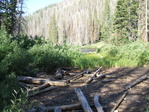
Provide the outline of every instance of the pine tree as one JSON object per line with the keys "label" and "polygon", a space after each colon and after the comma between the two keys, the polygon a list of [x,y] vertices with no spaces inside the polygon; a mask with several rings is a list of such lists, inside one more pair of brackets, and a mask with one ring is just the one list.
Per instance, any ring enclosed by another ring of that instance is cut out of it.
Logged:
{"label": "pine tree", "polygon": [[120,0],[117,2],[116,13],[115,11],[114,27],[114,31],[118,36],[119,38],[123,40],[128,39],[136,39],[137,37],[137,31],[138,27],[137,23],[138,19],[137,12],[138,4],[138,0]]}

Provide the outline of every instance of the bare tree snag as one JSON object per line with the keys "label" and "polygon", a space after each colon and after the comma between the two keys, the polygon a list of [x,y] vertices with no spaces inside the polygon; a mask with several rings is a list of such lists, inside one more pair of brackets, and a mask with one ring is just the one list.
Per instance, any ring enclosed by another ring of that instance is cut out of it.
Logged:
{"label": "bare tree snag", "polygon": [[104,111],[100,103],[99,102],[99,95],[96,94],[94,97],[94,104],[98,112],[104,112]]}
{"label": "bare tree snag", "polygon": [[98,76],[96,76],[98,72],[103,68],[101,66],[94,74],[93,76],[89,78],[86,82],[87,84],[91,83],[94,79],[96,77]]}
{"label": "bare tree snag", "polygon": [[86,99],[84,95],[81,90],[82,89],[76,88],[75,91],[78,97],[84,111],[85,112],[93,112]]}
{"label": "bare tree snag", "polygon": [[44,89],[50,86],[50,84],[48,83],[46,84],[44,84],[38,87],[35,87],[28,92],[30,92],[37,91],[43,89]]}
{"label": "bare tree snag", "polygon": [[55,87],[51,86],[51,87],[41,90],[40,90],[36,92],[30,93],[29,92],[28,97],[32,97],[39,94],[49,91],[50,91],[57,88],[58,87]]}
{"label": "bare tree snag", "polygon": [[83,74],[88,73],[88,70],[86,70],[78,74],[73,77],[70,78],[65,81],[67,83],[69,83],[74,80],[81,78],[83,75]]}
{"label": "bare tree snag", "polygon": [[57,107],[55,107],[54,112],[61,112],[61,108]]}
{"label": "bare tree snag", "polygon": [[141,77],[137,79],[130,84],[125,87],[125,90],[127,90],[131,88],[137,84],[148,78],[148,74],[146,74]]}
{"label": "bare tree snag", "polygon": [[115,105],[111,111],[112,112],[114,112],[119,106],[123,101],[127,94],[127,91],[125,91],[118,101],[116,105]]}
{"label": "bare tree snag", "polygon": [[22,82],[36,84],[45,84],[46,83],[47,84],[48,83],[53,86],[67,86],[68,84],[66,82],[62,81],[52,81],[48,79],[41,78],[27,77],[18,77],[18,80]]}
{"label": "bare tree snag", "polygon": [[55,74],[56,74],[56,78],[58,79],[62,79],[63,78],[62,69],[60,68],[58,68]]}

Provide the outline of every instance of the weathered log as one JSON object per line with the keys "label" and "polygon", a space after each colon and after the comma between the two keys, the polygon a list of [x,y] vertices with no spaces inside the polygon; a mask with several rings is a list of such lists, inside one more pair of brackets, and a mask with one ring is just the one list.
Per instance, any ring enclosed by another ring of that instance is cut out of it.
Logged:
{"label": "weathered log", "polygon": [[86,82],[87,84],[91,83],[96,76],[98,72],[103,68],[101,66],[94,74],[93,76],[89,78]]}
{"label": "weathered log", "polygon": [[36,84],[47,84],[48,83],[53,86],[66,86],[69,85],[65,82],[63,81],[52,81],[48,79],[41,78],[27,77],[18,77],[18,80],[22,82]]}
{"label": "weathered log", "polygon": [[55,74],[57,76],[54,76],[58,79],[62,79],[63,78],[62,69],[60,68],[58,68]]}
{"label": "weathered log", "polygon": [[81,90],[82,89],[76,88],[75,91],[78,97],[84,111],[85,112],[93,112],[87,101],[87,100]]}
{"label": "weathered log", "polygon": [[55,107],[54,112],[61,112],[61,108],[57,107]]}
{"label": "weathered log", "polygon": [[118,76],[116,75],[107,75],[104,77],[109,78],[118,78]]}
{"label": "weathered log", "polygon": [[127,91],[125,91],[122,96],[121,96],[116,104],[111,111],[112,112],[114,112],[119,106],[123,101],[127,94]]}
{"label": "weathered log", "polygon": [[94,104],[98,112],[104,112],[104,111],[100,103],[99,102],[99,95],[96,94],[94,97]]}
{"label": "weathered log", "polygon": [[[36,108],[42,108],[42,110],[46,111],[46,112],[53,112],[56,107],[59,107],[63,111],[79,110],[79,109],[82,109],[81,103],[71,104],[70,105],[62,105],[62,106],[50,106],[50,107],[45,107],[45,106],[38,106],[38,107],[36,107]],[[93,103],[90,103],[90,105],[91,107],[95,107]],[[33,108],[31,110],[33,110]],[[34,111],[34,112],[36,112]],[[35,108],[35,107],[34,107]],[[34,110],[35,110],[35,109]],[[29,112],[29,111],[28,111]]]}
{"label": "weathered log", "polygon": [[32,90],[31,88],[29,92],[32,92],[37,91],[43,89],[44,89],[50,86],[50,84],[48,83],[46,84],[44,84],[40,86],[36,87],[35,86]]}
{"label": "weathered log", "polygon": [[116,79],[105,79],[100,82],[104,83],[114,81]]}
{"label": "weathered log", "polygon": [[127,90],[131,88],[137,84],[148,78],[148,74],[146,74],[142,76],[134,81],[130,84],[125,87],[125,90]]}
{"label": "weathered log", "polygon": [[58,87],[51,86],[51,87],[44,89],[31,93],[28,94],[28,97],[32,97],[39,94],[50,91],[57,88]]}
{"label": "weathered log", "polygon": [[29,89],[27,88],[33,87],[31,85],[21,82],[17,83],[20,84],[18,85],[27,90]]}
{"label": "weathered log", "polygon": [[65,81],[66,83],[70,83],[70,82],[80,78],[84,75],[82,74],[88,73],[88,70],[86,70],[70,78]]}

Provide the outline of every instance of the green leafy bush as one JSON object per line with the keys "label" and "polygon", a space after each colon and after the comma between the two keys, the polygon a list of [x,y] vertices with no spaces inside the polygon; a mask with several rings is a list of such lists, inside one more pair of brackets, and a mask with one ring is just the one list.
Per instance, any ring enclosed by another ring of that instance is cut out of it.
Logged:
{"label": "green leafy bush", "polygon": [[61,67],[72,66],[73,64],[73,60],[79,56],[81,54],[74,49],[70,48],[66,46],[54,46],[56,47],[49,45],[51,44],[45,44],[43,45],[36,45],[32,47],[29,51],[29,52],[32,56],[33,60],[33,66],[40,68],[44,70],[48,71],[52,69],[57,69],[55,68]]}

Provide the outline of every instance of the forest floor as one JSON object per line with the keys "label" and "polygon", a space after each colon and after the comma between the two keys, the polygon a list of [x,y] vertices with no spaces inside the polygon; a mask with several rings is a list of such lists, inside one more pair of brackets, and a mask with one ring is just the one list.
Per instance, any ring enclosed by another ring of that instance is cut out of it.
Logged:
{"label": "forest floor", "polygon": [[[111,75],[115,75],[118,77],[113,81],[104,83],[101,81],[107,79],[107,78],[95,80],[89,84],[85,83],[88,78],[92,76],[88,75],[85,75],[81,78],[74,81],[69,86],[65,87],[58,87],[58,88],[48,92],[37,95],[29,99],[36,105],[53,106],[69,105],[70,104],[80,103],[79,102],[78,98],[74,90],[74,88],[80,88],[84,94],[87,99],[89,103],[93,103],[93,96],[97,93],[100,97],[100,102],[105,112],[110,112],[118,100],[123,94],[122,90],[128,85],[132,83],[135,80],[142,76],[142,74],[146,72],[149,68],[147,67],[141,67],[137,68],[112,68],[101,71],[101,73],[108,73]],[[124,100],[118,108],[118,112],[145,112],[145,110],[149,101],[148,94],[149,96],[149,79],[148,79],[146,80],[145,80],[128,90],[128,94]],[[69,111],[72,112],[84,112],[81,110],[72,110],[74,111]],[[68,75],[70,76],[65,76],[64,79],[66,79],[73,76]],[[70,72],[81,72],[78,70],[73,70]],[[95,108],[94,110],[93,108],[94,112],[96,112]]]}

